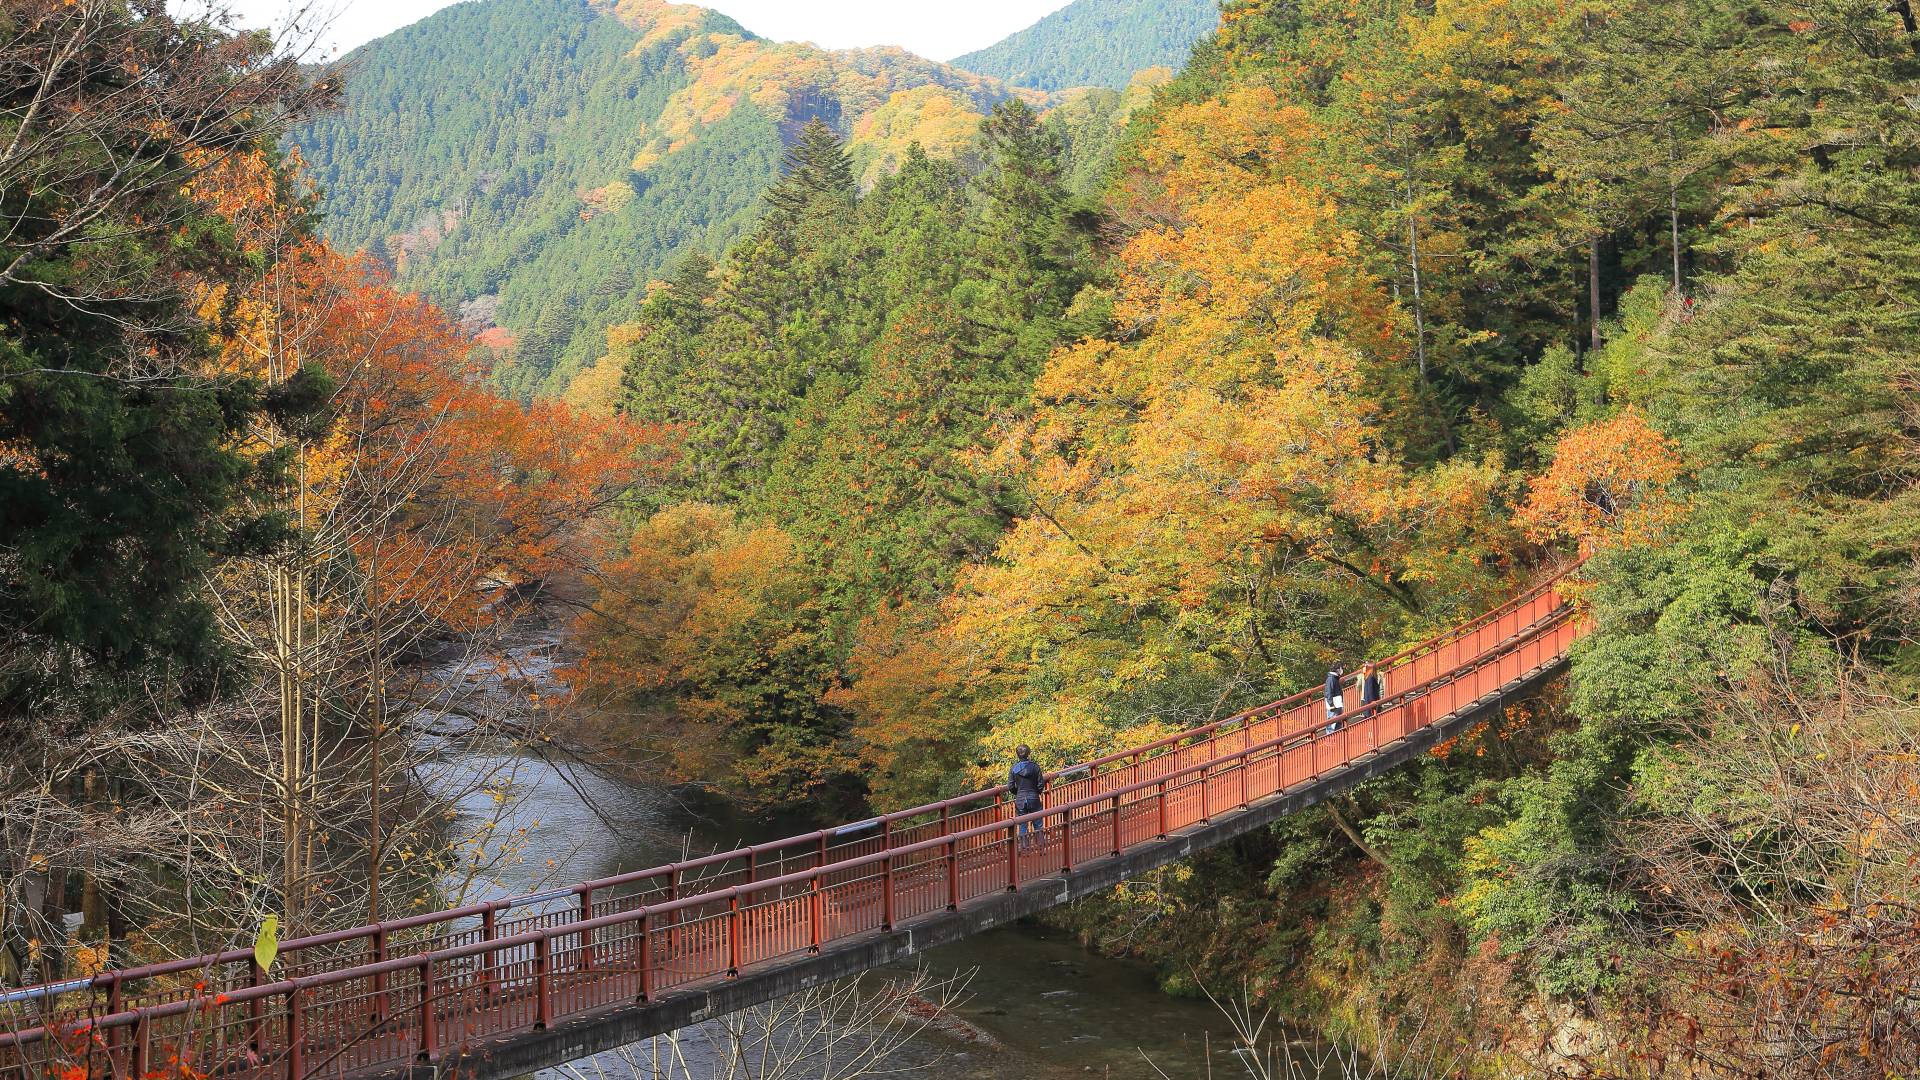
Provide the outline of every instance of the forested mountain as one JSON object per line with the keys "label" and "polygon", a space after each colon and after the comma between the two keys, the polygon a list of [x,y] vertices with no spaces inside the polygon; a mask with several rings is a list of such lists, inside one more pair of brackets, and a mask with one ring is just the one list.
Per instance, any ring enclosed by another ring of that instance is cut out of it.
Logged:
{"label": "forested mountain", "polygon": [[484,0],[456,5],[350,55],[344,105],[292,135],[321,185],[325,230],[343,248],[367,248],[391,262],[401,282],[459,310],[497,353],[495,379],[518,397],[562,393],[584,363],[599,355],[605,326],[643,300],[648,281],[686,251],[720,252],[753,219],[760,192],[775,175],[784,142],[815,116],[849,138],[862,182],[869,185],[916,141],[931,154],[948,157],[970,141],[986,110],[1015,93],[1003,84],[889,48],[838,51],[763,41],[716,12],[654,0],[629,0],[607,5],[573,0]]}
{"label": "forested mountain", "polygon": [[1220,18],[1220,0],[1074,0],[1068,5],[989,47],[957,57],[951,62],[955,67],[1000,78],[1013,85],[1051,90],[1082,86],[1126,87],[1137,72],[1154,67],[1181,68],[1195,42],[1214,29]]}

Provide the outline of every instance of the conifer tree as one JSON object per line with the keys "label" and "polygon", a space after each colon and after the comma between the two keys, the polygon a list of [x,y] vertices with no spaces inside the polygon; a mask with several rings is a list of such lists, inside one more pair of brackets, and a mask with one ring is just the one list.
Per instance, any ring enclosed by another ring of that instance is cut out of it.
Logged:
{"label": "conifer tree", "polygon": [[850,207],[856,188],[850,157],[842,141],[824,121],[816,117],[806,123],[784,156],[781,176],[763,196],[771,219],[795,221],[826,209],[843,210]]}
{"label": "conifer tree", "polygon": [[1053,343],[1059,318],[1082,280],[1076,264],[1084,246],[1073,230],[1062,170],[1063,149],[1057,137],[1022,100],[1002,102],[982,126],[981,145],[987,165],[975,182],[980,202],[973,267],[978,282],[969,290],[969,316],[978,329],[978,351],[999,360],[1007,370],[1028,381]]}
{"label": "conifer tree", "polygon": [[698,419],[686,395],[688,374],[694,363],[699,338],[710,322],[710,302],[714,289],[714,262],[703,253],[695,252],[680,260],[667,280],[655,284],[640,307],[637,321],[609,332],[611,348],[624,354],[622,413],[638,420],[683,424]]}

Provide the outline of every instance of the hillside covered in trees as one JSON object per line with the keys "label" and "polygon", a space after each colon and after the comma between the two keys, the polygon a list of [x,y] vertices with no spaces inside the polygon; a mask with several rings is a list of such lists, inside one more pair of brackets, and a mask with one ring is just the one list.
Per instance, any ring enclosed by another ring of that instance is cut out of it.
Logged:
{"label": "hillside covered in trees", "polygon": [[1068,919],[1090,940],[1161,963],[1170,988],[1233,987],[1391,1054],[1479,1064],[1501,1075],[1883,1076],[1911,1067],[1920,1051],[1910,1004],[1920,966],[1920,770],[1915,767],[1920,515],[1915,514],[1920,339],[1909,251],[1920,228],[1914,137],[1897,104],[1920,87],[1920,38],[1905,10],[1841,0],[1774,10],[1726,0],[1343,2],[1240,0],[1187,68],[1133,116],[1096,200],[1068,190],[1066,150],[1021,102],[999,105],[976,152],[953,163],[909,152],[899,173],[864,191],[835,133],[814,125],[792,149],[762,221],[718,261],[683,261],[609,337],[597,370],[627,416],[683,431],[682,453],[606,577],[575,684],[586,697],[675,748],[674,766],[757,801],[899,805],[996,781],[1015,742],[1055,765],[1219,717],[1318,681],[1330,663],[1388,654],[1506,596],[1555,559],[1592,549],[1576,592],[1596,626],[1564,683],[1330,805],[1086,905]]}
{"label": "hillside covered in trees", "polygon": [[[648,282],[688,252],[720,253],[749,227],[786,144],[808,119],[820,118],[849,140],[862,187],[897,166],[910,145],[947,159],[967,148],[990,107],[1018,95],[1043,108],[1047,97],[890,48],[838,51],[761,40],[715,11],[654,0],[489,0],[457,4],[347,57],[343,105],[295,130],[292,138],[320,185],[323,228],[343,250],[365,249],[394,268],[399,282],[457,310],[491,356],[494,382],[514,397],[561,396],[597,352],[605,329],[643,300]],[[1109,93],[1070,110],[1099,148],[1111,145],[1120,100]],[[1173,49],[1183,59],[1189,38]]]}
{"label": "hillside covered in trees", "polygon": [[1052,91],[1083,86],[1124,88],[1137,72],[1154,67],[1180,68],[1194,43],[1214,30],[1220,18],[1220,0],[1075,0],[1030,26],[986,48],[954,58],[952,66],[1002,79],[1011,85]]}

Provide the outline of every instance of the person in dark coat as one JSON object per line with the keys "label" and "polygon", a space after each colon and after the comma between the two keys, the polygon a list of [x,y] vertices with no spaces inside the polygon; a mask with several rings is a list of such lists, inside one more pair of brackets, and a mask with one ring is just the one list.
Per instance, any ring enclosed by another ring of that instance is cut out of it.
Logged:
{"label": "person in dark coat", "polygon": [[1342,686],[1345,674],[1344,664],[1336,663],[1328,671],[1324,687],[1324,694],[1329,722],[1326,731],[1331,733],[1340,727],[1340,718],[1344,711],[1344,699]]}
{"label": "person in dark coat", "polygon": [[1360,703],[1363,708],[1376,702],[1382,697],[1383,683],[1376,664],[1370,661],[1363,665],[1360,681],[1361,699]]}
{"label": "person in dark coat", "polygon": [[[1045,786],[1044,775],[1038,764],[1032,761],[1030,747],[1023,744],[1016,747],[1017,760],[1009,771],[1008,790],[1017,816],[1042,810],[1042,796]],[[1040,836],[1042,824],[1038,821],[1023,821],[1018,824],[1019,841],[1023,849],[1027,846],[1030,832],[1036,841]]]}

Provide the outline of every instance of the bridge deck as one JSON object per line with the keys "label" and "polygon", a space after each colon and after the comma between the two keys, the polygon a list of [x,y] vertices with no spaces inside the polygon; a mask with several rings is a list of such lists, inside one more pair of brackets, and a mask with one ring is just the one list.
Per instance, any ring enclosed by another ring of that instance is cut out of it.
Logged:
{"label": "bridge deck", "polygon": [[39,996],[40,1023],[0,1035],[0,1069],[26,1080],[78,1066],[89,1074],[141,1077],[178,1059],[219,1075],[368,1080],[457,1065],[466,1076],[505,1077],[560,1063],[876,966],[1089,893],[1266,823],[1393,766],[1559,667],[1582,627],[1549,583],[1391,661],[1392,694],[1331,731],[1312,692],[1056,775],[1044,810],[1017,818],[992,790],[836,829],[553,892],[288,942],[285,977],[271,983],[244,952],[107,974]]}

